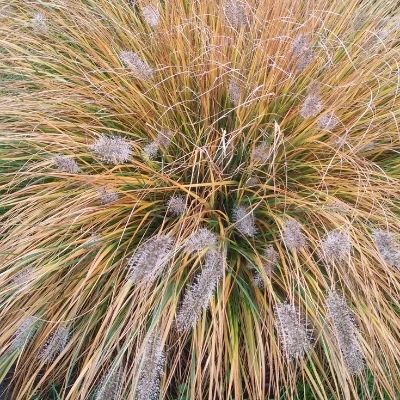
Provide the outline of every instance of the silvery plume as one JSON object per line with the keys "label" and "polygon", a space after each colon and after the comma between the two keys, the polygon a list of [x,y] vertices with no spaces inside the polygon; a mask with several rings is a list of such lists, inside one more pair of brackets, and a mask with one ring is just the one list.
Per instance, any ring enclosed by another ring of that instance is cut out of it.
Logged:
{"label": "silvery plume", "polygon": [[70,334],[70,328],[64,325],[59,325],[51,335],[43,347],[39,355],[39,357],[43,362],[47,363],[53,361],[65,348],[68,341]]}
{"label": "silvery plume", "polygon": [[246,24],[247,19],[246,12],[247,3],[243,0],[225,0],[223,4],[223,11],[224,17],[227,23],[233,28],[238,29],[242,26]]}
{"label": "silvery plume", "polygon": [[121,164],[127,162],[131,158],[132,152],[131,146],[128,141],[121,137],[117,136],[101,136],[97,138],[93,144],[89,146],[90,150],[102,161],[108,164],[112,164],[116,165]]}
{"label": "silvery plume", "polygon": [[273,245],[268,245],[265,249],[263,253],[262,260],[262,266],[267,276],[271,276],[273,272],[274,268],[275,268],[279,261],[279,257],[278,252],[274,249]]}
{"label": "silvery plume", "polygon": [[148,80],[152,78],[154,74],[153,68],[142,59],[137,53],[130,51],[121,51],[120,54],[120,58],[124,65],[132,71],[137,78],[144,80]]}
{"label": "silvery plume", "polygon": [[248,210],[245,206],[236,206],[233,210],[233,219],[236,228],[241,234],[245,236],[252,237],[256,234],[257,230],[255,224],[254,216],[252,210]]}
{"label": "silvery plume", "polygon": [[283,347],[283,349],[289,360],[300,358],[304,356],[311,346],[310,337],[310,331],[295,306],[287,303],[284,303],[275,305],[275,314],[278,334]]}
{"label": "silvery plume", "polygon": [[303,248],[306,244],[306,240],[304,235],[301,230],[301,225],[295,220],[287,220],[284,224],[282,234],[282,239],[286,247],[291,250],[296,249]]}
{"label": "silvery plume", "polygon": [[161,378],[164,372],[164,368],[165,360],[163,347],[159,333],[156,331],[149,336],[145,342],[144,349],[138,372],[138,376],[136,388],[136,400],[157,400],[159,397],[160,384]]}
{"label": "silvery plume", "polygon": [[252,160],[257,164],[261,164],[262,165],[266,163],[269,159],[271,155],[271,147],[269,143],[265,142],[260,142],[253,150],[251,156]]}
{"label": "silvery plume", "polygon": [[144,146],[142,151],[143,157],[152,160],[156,158],[161,147],[168,147],[170,144],[174,133],[168,130],[164,130],[159,132],[158,133],[156,139],[145,146]]}
{"label": "silvery plume", "polygon": [[301,72],[313,61],[314,57],[314,53],[312,49],[311,45],[306,36],[302,35],[302,34],[293,39],[292,45],[292,49],[293,53],[296,57],[296,67],[297,71]]}
{"label": "silvery plume", "polygon": [[68,173],[73,174],[80,172],[80,169],[78,165],[74,159],[68,156],[62,155],[57,155],[53,157],[53,161],[54,165],[58,168],[59,171]]}
{"label": "silvery plume", "polygon": [[180,331],[188,330],[195,326],[201,315],[202,311],[207,309],[216,288],[224,273],[224,259],[221,253],[216,250],[209,250],[205,257],[205,264],[201,272],[196,277],[194,283],[187,288],[184,295],[183,300],[177,315],[177,326]]}
{"label": "silvery plume", "polygon": [[100,383],[99,387],[95,394],[95,400],[119,400],[120,398],[123,380],[123,370],[122,366],[114,366],[103,378]]}
{"label": "silvery plume", "polygon": [[318,118],[318,125],[320,129],[328,131],[331,131],[337,127],[340,122],[333,112],[329,113]]}
{"label": "silvery plume", "polygon": [[230,80],[228,84],[228,93],[230,101],[236,106],[238,106],[240,102],[241,93],[241,89],[239,85],[238,81],[234,80]]}
{"label": "silvery plume", "polygon": [[37,329],[37,325],[38,319],[36,316],[29,316],[24,318],[20,326],[17,330],[11,342],[10,351],[21,351],[29,342],[35,333]]}
{"label": "silvery plume", "polygon": [[49,28],[47,22],[47,20],[44,14],[40,12],[37,12],[33,15],[32,20],[32,24],[33,28],[37,33],[44,34],[48,33]]}
{"label": "silvery plume", "polygon": [[118,193],[114,191],[110,190],[106,188],[100,188],[98,191],[98,197],[102,205],[106,205],[117,201],[119,198]]}
{"label": "silvery plume", "polygon": [[29,284],[34,280],[35,276],[35,269],[31,267],[27,267],[22,270],[18,272],[12,277],[12,281],[14,285],[20,287],[24,287]]}
{"label": "silvery plume", "polygon": [[211,231],[207,228],[199,228],[194,232],[190,235],[185,244],[185,250],[191,253],[199,252],[207,248],[215,248],[217,244],[217,235]]}
{"label": "silvery plume", "polygon": [[176,195],[169,197],[167,204],[167,212],[170,214],[176,216],[184,215],[187,209],[186,204],[186,200],[184,196]]}
{"label": "silvery plume", "polygon": [[149,4],[144,6],[141,9],[141,11],[143,18],[146,22],[149,25],[153,28],[156,28],[159,22],[160,17],[160,13],[159,9],[155,5]]}
{"label": "silvery plume", "polygon": [[309,89],[306,97],[304,101],[300,110],[300,115],[305,119],[309,118],[314,117],[321,112],[323,107],[320,97],[319,88],[315,82]]}
{"label": "silvery plume", "polygon": [[340,295],[334,290],[329,290],[326,302],[328,314],[338,346],[340,350],[345,364],[351,374],[360,374],[364,368],[364,359],[358,339],[358,331],[352,314],[348,306],[344,297]]}
{"label": "silvery plume", "polygon": [[349,233],[339,230],[332,230],[325,235],[321,242],[321,252],[323,256],[327,262],[338,262],[347,260],[349,258],[351,249],[351,241]]}
{"label": "silvery plume", "polygon": [[391,232],[379,229],[374,229],[372,233],[373,240],[382,258],[387,264],[400,270],[400,245],[396,241],[392,233]]}
{"label": "silvery plume", "polygon": [[128,265],[129,269],[128,274],[128,279],[133,281],[135,283],[143,281],[150,283],[154,281],[161,274],[172,256],[174,245],[174,239],[169,235],[163,234],[154,236],[138,246],[135,252],[129,260]]}

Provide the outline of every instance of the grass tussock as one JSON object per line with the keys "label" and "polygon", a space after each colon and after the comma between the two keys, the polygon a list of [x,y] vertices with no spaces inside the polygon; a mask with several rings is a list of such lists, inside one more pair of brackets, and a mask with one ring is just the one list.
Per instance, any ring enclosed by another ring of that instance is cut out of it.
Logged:
{"label": "grass tussock", "polygon": [[394,399],[399,397],[400,377],[399,316],[400,226],[400,14],[395,1],[331,0],[224,0],[195,1],[59,0],[35,2],[0,0],[0,318],[0,379],[9,399],[192,399]]}

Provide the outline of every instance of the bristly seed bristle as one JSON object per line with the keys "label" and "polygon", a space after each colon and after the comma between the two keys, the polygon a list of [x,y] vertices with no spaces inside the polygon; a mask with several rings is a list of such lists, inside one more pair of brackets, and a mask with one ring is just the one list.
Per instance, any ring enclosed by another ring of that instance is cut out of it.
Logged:
{"label": "bristly seed bristle", "polygon": [[186,204],[186,200],[184,196],[176,195],[170,197],[167,203],[167,212],[172,215],[177,216],[184,215],[187,210]]}
{"label": "bristly seed bristle", "polygon": [[205,257],[205,264],[201,272],[195,277],[195,282],[186,289],[183,300],[177,315],[177,326],[179,331],[184,331],[193,328],[200,317],[202,311],[207,309],[216,288],[220,280],[223,276],[224,270],[224,259],[221,253],[216,250],[209,250]]}
{"label": "bristly seed bristle", "polygon": [[124,65],[132,71],[137,78],[144,80],[148,80],[152,78],[154,74],[153,68],[142,59],[137,53],[130,51],[122,51],[120,54],[120,58]]}
{"label": "bristly seed bristle", "polygon": [[78,165],[74,159],[68,156],[61,155],[57,155],[53,157],[53,162],[56,167],[62,172],[66,172],[71,174],[75,174],[81,171]]}
{"label": "bristly seed bristle", "polygon": [[318,125],[320,129],[328,131],[331,131],[337,127],[340,122],[333,112],[329,113],[318,118]]}
{"label": "bristly seed bristle", "polygon": [[391,232],[379,229],[373,229],[372,235],[374,242],[383,260],[390,266],[395,267],[400,271],[400,245],[396,242],[394,237]]}
{"label": "bristly seed bristle", "polygon": [[285,303],[281,304],[277,304],[274,309],[278,333],[285,353],[289,360],[300,358],[304,356],[311,346],[310,337],[310,331],[305,323],[302,319],[300,313],[294,305]]}
{"label": "bristly seed bristle", "polygon": [[321,243],[321,247],[322,255],[327,262],[344,261],[349,258],[351,249],[351,241],[349,233],[343,231],[337,230],[332,230],[326,234]]}
{"label": "bristly seed bristle", "polygon": [[158,278],[166,266],[172,255],[174,244],[173,238],[169,235],[163,234],[164,235],[154,236],[139,246],[128,262],[129,271],[128,272],[128,279],[136,283],[140,282],[151,283]]}
{"label": "bristly seed bristle", "polygon": [[215,248],[217,244],[217,235],[206,228],[200,228],[191,235],[190,235],[185,244],[185,250],[191,253],[199,252],[207,248]]}
{"label": "bristly seed bristle", "polygon": [[282,232],[282,239],[285,245],[289,250],[298,249],[303,248],[306,244],[306,240],[304,235],[301,230],[301,225],[295,220],[287,220],[284,224]]}
{"label": "bristly seed bristle", "polygon": [[114,366],[101,381],[98,389],[95,395],[95,400],[119,400],[121,393],[121,386],[123,382],[123,370],[122,365],[118,367]]}
{"label": "bristly seed bristle", "polygon": [[100,136],[89,148],[100,160],[108,164],[112,164],[116,165],[124,163],[130,160],[132,153],[131,146],[128,141],[121,137],[117,136]]}
{"label": "bristly seed bristle", "polygon": [[40,352],[39,357],[43,362],[47,363],[53,361],[65,348],[68,341],[70,334],[70,329],[66,326],[62,325],[58,327],[51,335]]}
{"label": "bristly seed bristle", "polygon": [[236,206],[233,210],[233,219],[236,228],[241,234],[245,236],[252,237],[256,234],[257,230],[255,225],[255,221],[253,211],[248,209],[243,206]]}
{"label": "bristly seed bristle", "polygon": [[164,372],[164,368],[165,360],[163,347],[159,333],[156,331],[149,336],[145,342],[144,347],[143,355],[138,373],[138,378],[136,388],[136,400],[157,400],[159,397],[160,384],[161,378]]}
{"label": "bristly seed bristle", "polygon": [[160,16],[160,12],[158,8],[154,5],[153,4],[149,4],[147,5],[142,7],[141,10],[143,18],[149,26],[151,26],[153,29],[156,28],[159,22]]}
{"label": "bristly seed bristle", "polygon": [[99,199],[101,204],[104,205],[110,204],[116,202],[119,198],[119,196],[117,192],[110,190],[109,190],[106,188],[100,188],[98,191],[98,197]]}
{"label": "bristly seed bristle", "polygon": [[262,165],[267,163],[271,155],[271,147],[269,143],[265,142],[261,142],[254,148],[252,152],[251,157],[254,163]]}
{"label": "bristly seed bristle", "polygon": [[23,288],[29,284],[34,280],[35,276],[35,269],[31,267],[27,267],[22,270],[18,272],[13,276],[12,280],[13,284],[19,288]]}
{"label": "bristly seed bristle", "polygon": [[10,349],[12,351],[21,351],[29,342],[35,333],[37,328],[36,324],[39,319],[35,316],[27,316],[22,322],[20,326],[16,332],[11,342]]}
{"label": "bristly seed bristle", "polygon": [[48,32],[49,28],[47,22],[47,20],[44,14],[40,12],[38,12],[33,15],[32,22],[33,29],[38,33],[43,34],[49,33]]}
{"label": "bristly seed bristle", "polygon": [[240,102],[241,93],[241,89],[237,81],[235,80],[230,80],[230,81],[228,85],[228,93],[230,101],[235,105],[233,106],[238,106]]}
{"label": "bristly seed bristle", "polygon": [[329,290],[326,303],[328,313],[338,345],[344,360],[346,366],[351,374],[360,374],[364,368],[364,359],[357,335],[358,333],[353,316],[347,305],[345,298],[341,296],[334,290]]}
{"label": "bristly seed bristle", "polygon": [[242,26],[246,24],[247,19],[246,12],[246,4],[244,0],[225,0],[223,4],[223,13],[227,24],[236,29],[238,29]]}

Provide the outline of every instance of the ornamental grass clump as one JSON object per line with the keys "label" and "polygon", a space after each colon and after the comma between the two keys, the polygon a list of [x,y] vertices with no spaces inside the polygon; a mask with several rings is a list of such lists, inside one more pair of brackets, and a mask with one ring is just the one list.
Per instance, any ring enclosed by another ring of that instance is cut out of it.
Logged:
{"label": "ornamental grass clump", "polygon": [[128,399],[211,400],[319,399],[323,400],[398,399],[400,378],[399,314],[400,282],[400,66],[400,11],[395,1],[337,0],[214,0],[204,1],[92,0],[46,1],[0,0],[0,325],[0,397],[29,400],[44,399],[82,400],[100,397]]}

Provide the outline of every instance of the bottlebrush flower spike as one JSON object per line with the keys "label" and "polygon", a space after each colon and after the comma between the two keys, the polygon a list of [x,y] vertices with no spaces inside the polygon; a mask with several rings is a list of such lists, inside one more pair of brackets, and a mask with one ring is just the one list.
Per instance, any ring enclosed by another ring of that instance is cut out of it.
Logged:
{"label": "bottlebrush flower spike", "polygon": [[152,160],[157,157],[157,156],[159,149],[159,144],[155,141],[152,142],[143,147],[142,153],[144,158],[146,158],[150,160]]}
{"label": "bottlebrush flower spike", "polygon": [[68,327],[60,324],[52,334],[48,340],[45,344],[42,350],[39,355],[39,357],[43,362],[47,363],[53,361],[65,348],[68,341],[70,335],[70,331]]}
{"label": "bottlebrush flower spike", "polygon": [[178,330],[183,331],[188,330],[195,326],[201,315],[202,311],[207,309],[216,288],[224,273],[224,260],[222,255],[219,251],[213,250],[209,250],[205,257],[205,264],[203,269],[197,276],[194,283],[186,289],[180,309],[177,315],[177,324]]}
{"label": "bottlebrush flower spike", "polygon": [[255,147],[252,152],[252,160],[257,164],[262,164],[260,165],[266,164],[269,159],[271,155],[271,146],[266,142],[262,142]]}
{"label": "bottlebrush flower spike", "polygon": [[152,78],[154,74],[154,71],[152,67],[140,58],[140,57],[137,53],[130,51],[122,51],[120,54],[120,58],[124,65],[132,71],[137,78],[144,80],[148,80]]}
{"label": "bottlebrush flower spike", "polygon": [[22,322],[20,326],[16,332],[12,340],[10,347],[10,351],[21,351],[29,342],[35,333],[37,328],[36,324],[38,320],[38,318],[34,316],[27,316]]}
{"label": "bottlebrush flower spike", "polygon": [[128,275],[128,279],[136,283],[143,281],[143,282],[150,283],[157,279],[164,269],[171,257],[174,244],[174,241],[172,237],[168,235],[160,235],[158,236],[154,236],[144,243],[139,246],[128,262],[129,270]]}
{"label": "bottlebrush flower spike", "polygon": [[199,252],[207,248],[211,248],[216,247],[217,243],[217,236],[207,228],[200,228],[192,234],[187,240],[185,245],[185,249],[190,253]]}
{"label": "bottlebrush flower spike", "polygon": [[53,162],[56,167],[62,172],[66,172],[71,174],[75,174],[81,171],[78,165],[74,159],[70,157],[62,155],[57,155],[53,157]]}
{"label": "bottlebrush flower spike", "polygon": [[12,281],[14,285],[22,288],[23,287],[27,285],[33,281],[35,277],[35,269],[31,267],[28,267],[20,271],[13,276]]}
{"label": "bottlebrush flower spike", "polygon": [[246,24],[246,3],[241,0],[226,0],[223,4],[223,11],[226,22],[231,26],[236,29],[238,29],[242,26]]}
{"label": "bottlebrush flower spike", "polygon": [[349,258],[351,249],[351,242],[350,235],[346,232],[338,230],[332,230],[325,236],[321,243],[322,255],[328,262],[340,261],[344,261]]}
{"label": "bottlebrush flower spike", "polygon": [[117,201],[119,198],[118,193],[115,192],[107,189],[106,188],[102,188],[98,190],[98,196],[100,201],[102,205],[106,205]]}
{"label": "bottlebrush flower spike", "polygon": [[282,239],[286,247],[291,250],[301,248],[305,246],[306,244],[305,236],[303,234],[301,230],[301,225],[295,220],[289,220],[284,223],[282,234]]}
{"label": "bottlebrush flower spike", "polygon": [[238,106],[240,102],[241,93],[241,89],[239,85],[235,80],[231,80],[228,85],[228,93],[230,101],[236,106]]}
{"label": "bottlebrush flower spike", "polygon": [[257,230],[255,224],[254,216],[252,210],[248,210],[243,206],[236,206],[233,211],[233,219],[235,223],[236,228],[241,234],[245,236],[252,237],[256,234]]}
{"label": "bottlebrush flower spike", "polygon": [[278,253],[274,248],[272,245],[268,245],[264,251],[263,256],[263,260],[262,264],[265,272],[267,276],[271,276],[275,267],[278,263],[279,261],[279,257]]}
{"label": "bottlebrush flower spike", "polygon": [[156,28],[159,22],[160,16],[160,12],[158,8],[154,5],[150,4],[147,5],[142,7],[141,11],[142,13],[143,18],[146,22],[149,25],[153,28]]}
{"label": "bottlebrush flower spike", "polygon": [[138,379],[136,389],[136,400],[155,400],[159,398],[160,383],[164,370],[164,366],[165,360],[163,346],[158,332],[153,332],[145,343],[143,357],[140,364],[140,368],[138,372]]}
{"label": "bottlebrush flower spike", "polygon": [[300,72],[307,68],[309,64],[313,61],[314,57],[314,53],[312,49],[311,45],[308,40],[304,35],[299,35],[292,41],[292,49],[293,53],[296,57],[296,69]]}
{"label": "bottlebrush flower spike", "polygon": [[314,117],[319,114],[322,110],[322,104],[319,93],[319,90],[314,86],[309,92],[306,97],[300,111],[300,115],[305,119],[309,118]]}
{"label": "bottlebrush flower spike", "polygon": [[32,22],[33,29],[38,33],[43,34],[49,33],[48,32],[49,28],[48,27],[47,20],[44,14],[40,12],[38,12],[33,15]]}
{"label": "bottlebrush flower spike", "polygon": [[373,240],[382,258],[387,264],[400,270],[400,247],[398,243],[396,243],[395,239],[392,233],[390,232],[379,229],[375,229],[372,233]]}
{"label": "bottlebrush flower spike", "polygon": [[96,392],[95,396],[95,400],[119,400],[121,393],[121,387],[123,380],[123,370],[122,366],[116,367],[114,366],[102,380],[100,384],[99,388]]}
{"label": "bottlebrush flower spike", "polygon": [[185,214],[186,210],[187,210],[185,197],[179,195],[174,196],[176,195],[170,197],[167,203],[167,212],[172,215],[179,216]]}
{"label": "bottlebrush flower spike", "polygon": [[320,129],[328,131],[331,131],[337,127],[340,122],[338,118],[331,111],[331,113],[321,116],[318,120],[318,125]]}
{"label": "bottlebrush flower spike", "polygon": [[364,360],[357,336],[357,330],[352,313],[348,307],[345,298],[341,296],[334,290],[329,290],[326,303],[328,313],[338,345],[344,360],[346,366],[351,374],[360,374],[364,368]]}
{"label": "bottlebrush flower spike", "polygon": [[283,349],[289,360],[300,358],[304,356],[311,346],[310,339],[310,332],[306,325],[302,319],[299,312],[296,307],[290,304],[285,303],[275,305],[275,314],[277,326],[277,329]]}
{"label": "bottlebrush flower spike", "polygon": [[124,163],[128,161],[131,157],[132,153],[131,146],[128,141],[118,136],[101,136],[90,146],[90,150],[102,161],[108,164],[112,164],[116,165]]}

